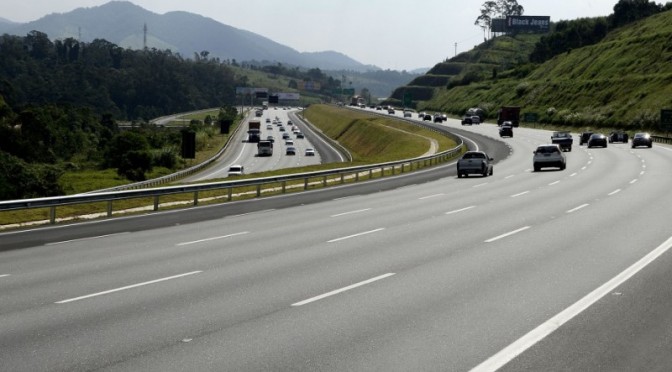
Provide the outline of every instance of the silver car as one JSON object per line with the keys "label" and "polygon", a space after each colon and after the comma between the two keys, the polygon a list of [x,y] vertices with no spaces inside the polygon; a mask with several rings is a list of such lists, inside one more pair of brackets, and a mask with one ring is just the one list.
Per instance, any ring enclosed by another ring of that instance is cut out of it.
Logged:
{"label": "silver car", "polygon": [[535,172],[539,172],[542,168],[551,167],[556,167],[563,171],[566,167],[566,159],[565,155],[560,148],[558,144],[545,144],[537,147],[537,148],[533,153],[533,167]]}

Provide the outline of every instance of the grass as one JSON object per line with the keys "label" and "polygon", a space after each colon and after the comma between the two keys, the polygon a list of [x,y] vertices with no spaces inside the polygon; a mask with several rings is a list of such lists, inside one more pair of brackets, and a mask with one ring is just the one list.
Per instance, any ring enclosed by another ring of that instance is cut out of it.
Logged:
{"label": "grass", "polygon": [[[672,10],[639,21],[611,32],[602,42],[559,55],[540,65],[511,66],[510,71],[500,71],[498,79],[489,78],[466,86],[458,86],[451,89],[438,88],[433,98],[420,104],[459,116],[469,107],[480,106],[488,111],[488,117],[494,120],[498,108],[503,105],[517,105],[523,107],[523,112],[537,112],[542,122],[547,124],[570,127],[574,130],[589,128],[607,130],[614,128],[632,132],[644,130],[659,134],[660,109],[672,108],[672,47],[669,40],[672,30]],[[521,75],[522,68],[530,70]]]}

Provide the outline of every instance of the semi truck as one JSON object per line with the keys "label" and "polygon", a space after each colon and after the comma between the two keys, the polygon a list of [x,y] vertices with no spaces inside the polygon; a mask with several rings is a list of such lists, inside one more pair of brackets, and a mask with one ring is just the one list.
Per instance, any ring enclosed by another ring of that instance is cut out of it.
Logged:
{"label": "semi truck", "polygon": [[261,121],[259,120],[250,120],[248,123],[248,142],[253,143],[257,143],[260,141],[261,131]]}
{"label": "semi truck", "polygon": [[513,127],[518,127],[520,120],[520,112],[521,108],[517,106],[502,106],[498,113],[498,118],[497,122],[498,126],[501,126],[503,122],[507,121],[511,122]]}
{"label": "semi truck", "polygon": [[258,156],[272,156],[273,152],[273,142],[272,142],[268,140],[260,140],[257,145],[258,151]]}

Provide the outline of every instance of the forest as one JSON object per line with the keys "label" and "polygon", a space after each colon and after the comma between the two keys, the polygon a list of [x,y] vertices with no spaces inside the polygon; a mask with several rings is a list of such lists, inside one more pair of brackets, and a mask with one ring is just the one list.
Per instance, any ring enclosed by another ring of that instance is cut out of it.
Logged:
{"label": "forest", "polygon": [[[244,84],[244,77],[236,77],[229,67],[212,59],[189,60],[169,51],[124,49],[104,40],[82,43],[72,39],[51,41],[45,33],[34,31],[23,37],[6,35],[0,36],[0,200],[60,195],[65,192],[57,181],[64,172],[75,169],[97,169],[116,168],[119,175],[134,181],[144,179],[145,172],[156,165],[174,169],[180,162],[180,133],[158,130],[146,124],[149,119],[169,114],[221,106],[219,120],[231,120],[235,115],[235,87]],[[119,131],[118,121],[128,121],[139,124],[131,130]],[[210,130],[203,125],[192,125],[191,131]]]}

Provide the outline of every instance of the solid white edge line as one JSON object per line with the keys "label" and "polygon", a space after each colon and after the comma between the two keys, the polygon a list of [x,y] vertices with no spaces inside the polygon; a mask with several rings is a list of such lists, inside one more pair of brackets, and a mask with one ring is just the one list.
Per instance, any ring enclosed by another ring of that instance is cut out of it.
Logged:
{"label": "solid white edge line", "polygon": [[513,198],[518,197],[530,193],[530,191],[526,191],[516,194],[510,196]]}
{"label": "solid white edge line", "polygon": [[469,210],[474,208],[477,206],[471,206],[460,209],[451,211],[444,213],[447,215],[453,214]]}
{"label": "solid white edge line", "polygon": [[373,233],[383,230],[385,229],[384,228],[380,228],[376,229],[351,235],[338,238],[327,241],[327,243],[331,243],[336,242],[343,240]]}
{"label": "solid white edge line", "polygon": [[131,285],[114,289],[73,298],[55,302],[55,304],[62,304],[72,302],[89,298],[103,295],[125,290],[147,285],[153,284],[165,281],[179,278],[192,275],[201,273],[203,271],[195,271],[186,273],[164,278],[154,280],[146,282]]}
{"label": "solid white edge line", "polygon": [[310,298],[309,299],[292,304],[291,306],[297,307],[326,298],[355,288],[380,280],[384,279],[391,276],[395,275],[395,273],[388,273],[383,275],[366,280],[349,286],[345,287],[317,296]]}
{"label": "solid white edge line", "polygon": [[656,259],[669,250],[672,246],[672,237],[671,237],[641,259],[610,280],[570,306],[509,345],[482,363],[472,369],[471,372],[483,372],[496,371],[546,337],[566,323],[575,317],[636,274]]}
{"label": "solid white edge line", "polygon": [[584,208],[590,205],[588,204],[583,204],[579,206],[572,209],[566,211],[566,213],[572,213]]}
{"label": "solid white edge line", "polygon": [[338,217],[351,214],[359,213],[371,210],[371,208],[365,208],[367,209],[362,209],[343,213],[331,215],[330,217]]}
{"label": "solid white edge line", "polygon": [[175,245],[178,246],[183,246],[195,244],[203,242],[211,241],[216,240],[223,239],[240,235],[248,234],[250,232],[238,232],[240,233],[235,233],[227,235],[208,238],[192,241],[179,243]]}
{"label": "solid white edge line", "polygon": [[76,242],[86,241],[100,239],[108,237],[112,237],[122,235],[129,234],[129,232],[121,232],[123,233],[118,233],[102,235],[98,236],[75,239],[63,241],[46,243],[45,246],[48,246],[64,244]]}
{"label": "solid white edge line", "polygon": [[621,190],[622,189],[617,189],[608,194],[608,196],[612,196],[620,192]]}
{"label": "solid white edge line", "polygon": [[526,226],[519,229],[506,233],[484,241],[486,243],[490,243],[503,238],[513,235],[526,230],[530,228],[532,226]]}

